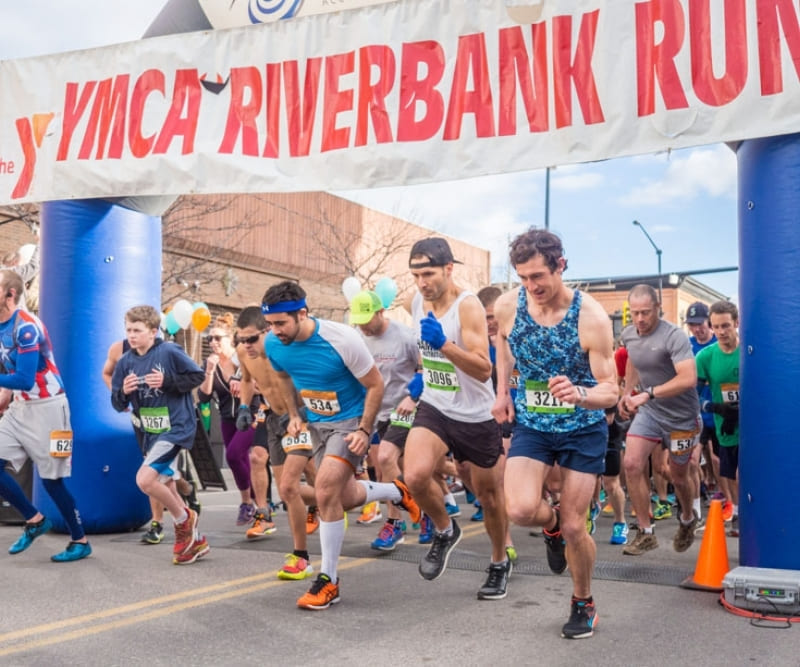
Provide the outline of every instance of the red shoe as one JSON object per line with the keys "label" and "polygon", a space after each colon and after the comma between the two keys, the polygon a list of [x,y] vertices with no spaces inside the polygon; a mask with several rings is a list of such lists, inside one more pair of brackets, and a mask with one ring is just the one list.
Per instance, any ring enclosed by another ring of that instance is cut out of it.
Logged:
{"label": "red shoe", "polygon": [[183,523],[175,524],[175,540],[173,552],[176,556],[187,552],[192,546],[195,541],[197,532],[198,515],[193,509],[187,508],[188,517]]}
{"label": "red shoe", "polygon": [[190,564],[194,562],[208,553],[211,550],[204,535],[200,539],[194,540],[191,546],[183,553],[174,555],[173,559],[173,563],[177,565]]}
{"label": "red shoe", "polygon": [[723,502],[722,509],[722,517],[724,522],[727,522],[731,520],[733,516],[733,503],[727,500]]}

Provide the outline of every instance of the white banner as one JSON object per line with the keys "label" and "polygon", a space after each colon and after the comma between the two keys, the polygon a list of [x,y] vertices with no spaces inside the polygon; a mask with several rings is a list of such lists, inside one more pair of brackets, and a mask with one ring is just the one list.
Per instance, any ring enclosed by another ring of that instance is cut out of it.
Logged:
{"label": "white banner", "polygon": [[0,63],[0,204],[54,199],[160,194],[334,190],[440,181],[595,160],[800,131],[800,23],[795,0],[546,0],[536,23],[519,24],[510,19],[502,2],[487,0],[398,0],[346,12],[309,16],[257,26],[163,37],[92,50]]}
{"label": "white banner", "polygon": [[229,28],[270,22],[351,9],[390,2],[398,2],[402,0],[238,0],[199,0],[199,4],[209,21],[216,29]]}

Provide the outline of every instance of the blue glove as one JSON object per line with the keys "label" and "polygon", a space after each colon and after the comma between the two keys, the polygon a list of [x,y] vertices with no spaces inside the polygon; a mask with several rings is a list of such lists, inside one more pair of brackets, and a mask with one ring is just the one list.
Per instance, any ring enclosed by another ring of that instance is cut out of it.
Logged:
{"label": "blue glove", "polygon": [[423,377],[421,372],[417,372],[412,378],[407,385],[407,390],[411,399],[415,401],[418,401],[422,394],[424,387]]}
{"label": "blue glove", "polygon": [[253,416],[248,405],[240,405],[238,411],[236,422],[236,428],[240,431],[247,431],[252,426],[253,420]]}
{"label": "blue glove", "polygon": [[421,320],[421,339],[434,349],[438,350],[443,347],[447,340],[440,323],[430,310],[428,315]]}

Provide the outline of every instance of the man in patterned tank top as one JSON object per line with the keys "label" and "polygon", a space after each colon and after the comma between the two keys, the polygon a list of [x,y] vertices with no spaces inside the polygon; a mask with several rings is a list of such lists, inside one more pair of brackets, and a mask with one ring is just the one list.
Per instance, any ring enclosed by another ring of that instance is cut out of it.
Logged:
{"label": "man in patterned tank top", "polygon": [[[498,393],[492,412],[498,422],[514,422],[505,476],[507,510],[511,520],[521,526],[543,526],[550,569],[560,574],[569,563],[573,584],[570,618],[561,630],[564,638],[590,637],[598,620],[591,592],[591,581],[597,546],[587,532],[585,519],[598,474],[603,474],[608,432],[603,409],[615,406],[618,394],[613,356],[613,334],[609,317],[593,297],[564,285],[562,276],[567,264],[560,239],[549,231],[532,229],[518,236],[511,244],[510,260],[523,285],[501,296],[494,306],[498,325],[496,366]],[[563,482],[559,506],[552,507],[543,497],[544,479],[555,463],[561,467]],[[520,377],[515,401],[509,391],[509,377],[516,364]]]}

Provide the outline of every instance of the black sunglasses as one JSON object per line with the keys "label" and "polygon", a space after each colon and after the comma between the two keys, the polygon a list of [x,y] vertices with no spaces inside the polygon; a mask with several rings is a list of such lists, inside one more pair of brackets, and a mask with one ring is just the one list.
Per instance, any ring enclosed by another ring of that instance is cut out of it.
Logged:
{"label": "black sunglasses", "polygon": [[237,335],[236,342],[238,344],[242,344],[249,345],[255,344],[260,338],[261,334],[257,334],[249,337],[238,337]]}
{"label": "black sunglasses", "polygon": [[226,335],[210,335],[208,339],[218,342],[227,337]]}

